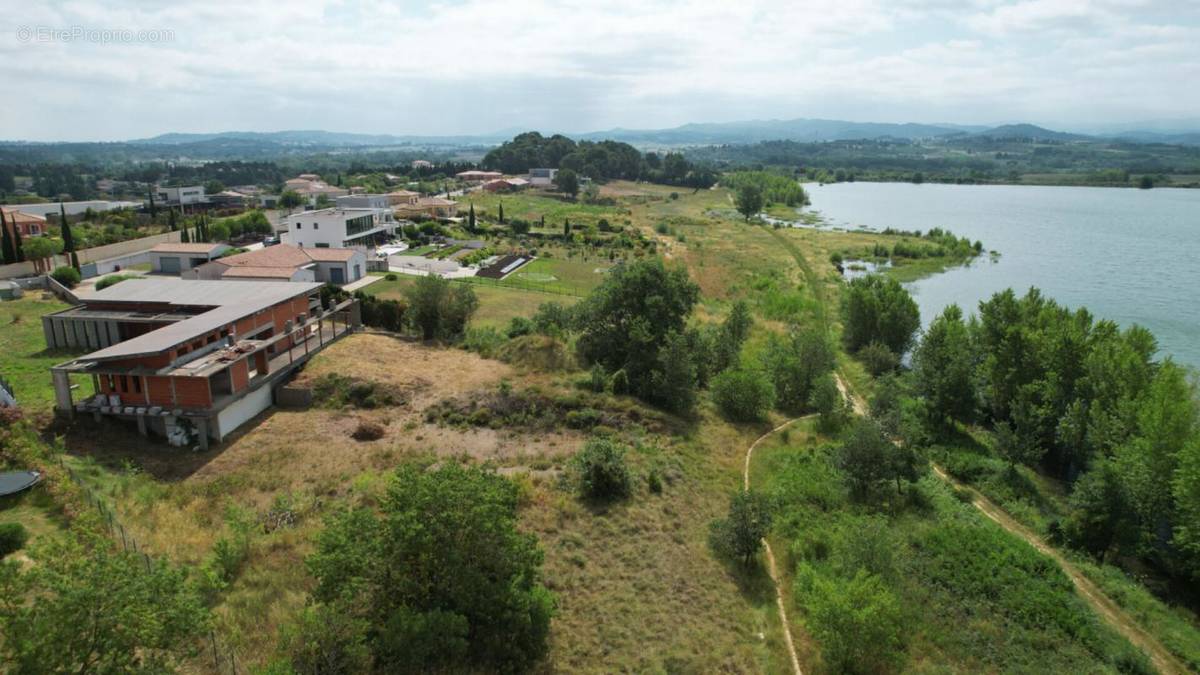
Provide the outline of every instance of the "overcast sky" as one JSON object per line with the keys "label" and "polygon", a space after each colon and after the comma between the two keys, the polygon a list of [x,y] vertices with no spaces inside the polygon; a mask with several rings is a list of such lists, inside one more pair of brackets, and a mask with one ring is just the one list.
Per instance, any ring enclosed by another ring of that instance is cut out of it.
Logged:
{"label": "overcast sky", "polygon": [[84,0],[36,1],[0,0],[0,87],[0,138],[35,140],[117,140],[181,131],[318,129],[393,134],[462,134],[514,128],[577,132],[615,128],[660,128],[689,122],[818,117],[863,121],[989,123],[1028,121],[1069,131],[1133,121],[1200,117],[1200,0],[784,0],[584,1],[488,0],[376,2]]}

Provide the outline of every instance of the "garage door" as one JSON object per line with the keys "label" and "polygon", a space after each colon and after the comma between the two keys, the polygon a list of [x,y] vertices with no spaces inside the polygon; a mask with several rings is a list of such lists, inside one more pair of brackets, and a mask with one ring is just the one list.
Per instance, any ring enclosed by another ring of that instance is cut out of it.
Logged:
{"label": "garage door", "polygon": [[330,270],[330,282],[334,284],[341,284],[345,283],[344,270],[338,267],[332,267]]}
{"label": "garage door", "polygon": [[181,270],[180,263],[180,258],[176,257],[160,257],[160,268],[163,273],[179,274]]}

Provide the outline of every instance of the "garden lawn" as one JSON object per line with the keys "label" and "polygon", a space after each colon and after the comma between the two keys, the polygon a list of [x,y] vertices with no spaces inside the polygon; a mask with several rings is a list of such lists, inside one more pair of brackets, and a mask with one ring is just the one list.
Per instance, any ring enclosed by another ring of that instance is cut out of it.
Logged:
{"label": "garden lawn", "polygon": [[[523,290],[519,288],[493,284],[480,279],[472,285],[479,300],[479,307],[470,322],[470,327],[504,327],[515,317],[532,317],[541,304],[547,302],[556,302],[566,305],[574,304],[579,298],[574,296]],[[417,277],[399,274],[397,279],[393,281],[383,279],[364,288],[363,293],[384,299],[404,299],[404,289],[415,283]]]}
{"label": "garden lawn", "polygon": [[[39,291],[31,291],[18,300],[0,302],[0,374],[12,384],[18,403],[29,413],[46,413],[53,409],[54,393],[49,368],[83,352],[46,349],[41,317],[46,314],[66,308],[66,304],[58,300],[41,300]],[[83,398],[84,394],[75,393],[76,400]]]}

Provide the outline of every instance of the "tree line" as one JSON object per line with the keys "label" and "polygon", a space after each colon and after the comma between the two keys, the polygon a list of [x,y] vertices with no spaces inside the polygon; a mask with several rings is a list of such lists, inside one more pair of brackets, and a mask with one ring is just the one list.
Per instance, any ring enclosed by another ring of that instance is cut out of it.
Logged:
{"label": "tree line", "polygon": [[1114,322],[1093,317],[1086,309],[1069,310],[1033,289],[1021,297],[1008,289],[981,303],[977,317],[965,318],[958,306],[950,306],[933,321],[914,351],[911,376],[912,406],[901,412],[900,432],[912,441],[930,443],[949,438],[964,425],[979,425],[989,430],[991,449],[1013,466],[1024,464],[1039,468],[1070,486],[1069,512],[1050,526],[1052,536],[1101,558],[1137,558],[1178,579],[1200,579],[1200,415],[1193,378],[1170,358],[1157,358],[1158,344],[1152,333],[1139,325],[1121,329]]}
{"label": "tree line", "polygon": [[576,141],[558,134],[546,138],[537,132],[525,132],[493,149],[484,156],[480,166],[510,174],[525,173],[534,168],[568,169],[577,174],[597,180],[623,179],[630,180],[643,180],[664,184],[706,189],[717,182],[718,174],[709,167],[688,161],[681,153],[660,154],[651,152],[644,155],[627,143],[609,140],[599,141]]}

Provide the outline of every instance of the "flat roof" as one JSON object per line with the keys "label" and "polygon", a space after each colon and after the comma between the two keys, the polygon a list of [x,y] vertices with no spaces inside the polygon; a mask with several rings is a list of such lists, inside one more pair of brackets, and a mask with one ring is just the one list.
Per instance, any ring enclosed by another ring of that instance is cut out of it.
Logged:
{"label": "flat roof", "polygon": [[166,278],[118,284],[80,299],[86,304],[94,302],[117,303],[165,303],[184,306],[208,306],[214,308],[197,315],[78,358],[77,361],[98,361],[129,358],[157,354],[193,340],[221,327],[295,297],[317,291],[322,284],[309,282],[184,280]]}
{"label": "flat roof", "polygon": [[151,252],[174,253],[210,253],[215,250],[226,245],[219,243],[159,243],[150,250]]}

